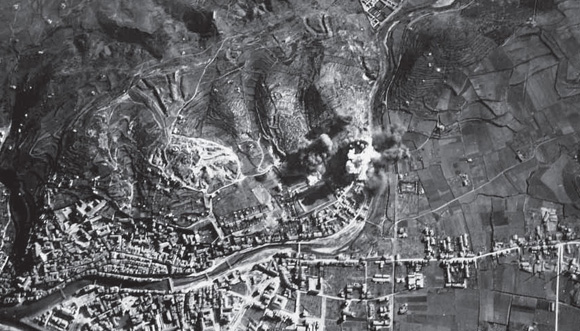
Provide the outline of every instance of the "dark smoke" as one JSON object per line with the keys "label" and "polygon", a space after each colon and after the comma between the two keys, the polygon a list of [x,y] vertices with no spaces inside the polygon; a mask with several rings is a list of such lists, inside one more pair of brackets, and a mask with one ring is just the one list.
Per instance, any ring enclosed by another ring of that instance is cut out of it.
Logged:
{"label": "dark smoke", "polygon": [[399,124],[393,124],[388,127],[382,131],[375,132],[373,135],[373,147],[379,152],[395,147],[402,145],[402,137],[406,131],[404,127]]}
{"label": "dark smoke", "polygon": [[334,146],[333,142],[327,134],[321,134],[318,138],[313,141],[307,146],[292,154],[288,155],[282,177],[299,179],[307,176],[318,170],[319,171],[323,170],[324,164],[332,154]]}
{"label": "dark smoke", "polygon": [[376,195],[380,195],[386,189],[388,179],[386,170],[383,168],[375,168],[373,163],[373,166],[367,171],[367,175],[366,188],[371,194]]}
{"label": "dark smoke", "polygon": [[403,143],[403,136],[406,131],[404,127],[399,124],[394,124],[381,131],[373,133],[373,146],[376,151],[380,153],[380,157],[373,160],[367,172],[367,178],[366,187],[373,195],[381,194],[384,190],[387,184],[387,173],[389,166],[396,162],[409,156],[408,148]]}
{"label": "dark smoke", "polygon": [[405,128],[399,124],[394,124],[381,131],[373,133],[373,146],[375,150],[381,154],[380,158],[374,162],[374,166],[381,169],[385,168],[389,165],[401,159],[408,157],[408,148],[403,143],[402,138],[405,132]]}

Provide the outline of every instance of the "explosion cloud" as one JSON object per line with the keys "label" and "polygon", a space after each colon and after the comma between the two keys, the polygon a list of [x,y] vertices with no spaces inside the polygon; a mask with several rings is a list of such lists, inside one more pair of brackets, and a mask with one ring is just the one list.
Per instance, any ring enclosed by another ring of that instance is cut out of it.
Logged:
{"label": "explosion cloud", "polygon": [[333,142],[329,135],[325,134],[321,134],[316,139],[312,141],[306,146],[295,153],[289,156],[288,164],[285,168],[286,175],[297,176],[308,176],[318,172],[319,173],[324,173],[324,164],[332,154],[334,146]]}
{"label": "explosion cloud", "polygon": [[402,137],[406,130],[399,124],[394,124],[381,131],[373,133],[373,148],[382,155],[378,160],[375,160],[375,167],[383,168],[392,163],[404,158],[408,157],[408,149],[402,142]]}
{"label": "explosion cloud", "polygon": [[381,131],[375,132],[373,135],[372,144],[377,156],[372,159],[366,174],[366,185],[369,191],[376,194],[382,191],[386,185],[387,178],[386,173],[389,164],[396,162],[401,159],[407,158],[409,154],[408,148],[403,143],[402,138],[406,129],[399,124],[394,124]]}

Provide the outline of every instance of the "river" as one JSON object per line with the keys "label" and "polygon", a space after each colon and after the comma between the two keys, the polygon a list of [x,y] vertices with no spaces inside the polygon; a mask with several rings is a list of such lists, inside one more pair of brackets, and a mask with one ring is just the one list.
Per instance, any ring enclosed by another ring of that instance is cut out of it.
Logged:
{"label": "river", "polygon": [[0,169],[0,181],[10,190],[9,207],[15,229],[15,234],[13,250],[10,255],[17,271],[28,270],[32,265],[32,261],[25,253],[33,221],[36,216],[36,208],[32,196],[24,191],[15,171],[13,170]]}

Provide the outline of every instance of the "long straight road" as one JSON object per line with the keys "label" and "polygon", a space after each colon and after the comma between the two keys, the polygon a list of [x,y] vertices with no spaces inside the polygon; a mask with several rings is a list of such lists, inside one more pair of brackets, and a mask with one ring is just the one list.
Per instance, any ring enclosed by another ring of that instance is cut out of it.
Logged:
{"label": "long straight road", "polygon": [[555,326],[554,331],[558,331],[559,319],[559,306],[560,284],[560,279],[563,250],[563,245],[558,245],[558,259],[557,266],[556,287],[556,292],[555,313]]}

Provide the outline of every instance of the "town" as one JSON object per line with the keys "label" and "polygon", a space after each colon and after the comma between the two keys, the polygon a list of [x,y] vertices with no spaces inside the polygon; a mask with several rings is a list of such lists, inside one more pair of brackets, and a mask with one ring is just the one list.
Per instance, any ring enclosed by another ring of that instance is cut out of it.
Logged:
{"label": "town", "polygon": [[[128,287],[104,287],[97,284],[84,287],[57,305],[30,319],[29,323],[55,330],[65,330],[74,322],[94,330],[105,330],[121,328],[148,330],[181,329],[219,330],[223,328],[253,330],[269,330],[282,327],[295,330],[325,330],[344,324],[372,330],[391,330],[394,322],[424,313],[416,303],[430,298],[434,289],[456,292],[456,296],[466,295],[486,282],[486,265],[496,268],[516,263],[520,272],[541,278],[551,274],[559,274],[557,285],[565,279],[576,280],[580,275],[579,257],[580,245],[573,230],[558,224],[558,217],[553,209],[543,208],[540,215],[542,224],[536,228],[533,236],[525,237],[514,236],[507,242],[497,242],[490,253],[473,252],[468,233],[457,237],[440,236],[431,228],[423,228],[418,244],[423,246],[424,256],[419,258],[407,258],[396,255],[371,256],[327,255],[301,252],[299,243],[295,251],[275,254],[273,258],[207,278],[205,282],[190,284],[179,284],[169,281],[169,285],[155,289]],[[114,261],[123,261],[124,269],[104,269],[100,273],[128,273],[139,270],[139,264],[131,265],[131,250],[127,248],[104,259],[115,265]],[[154,279],[156,274],[169,276],[169,270],[155,264],[152,257],[151,261],[141,261],[150,269],[143,269],[144,274]],[[88,217],[93,217],[98,212],[103,213],[107,210],[96,203],[76,206]],[[547,299],[547,313],[554,313],[558,304],[558,298]],[[23,281],[22,288],[39,287],[38,279]],[[191,237],[191,242],[203,242],[204,234],[200,231]],[[52,279],[68,274],[59,270]],[[397,232],[398,241],[412,240],[403,237]],[[159,226],[154,229],[160,232],[163,227]],[[136,230],[133,238],[140,238]],[[176,265],[177,258],[169,264]],[[106,231],[115,232],[110,226]]]}

